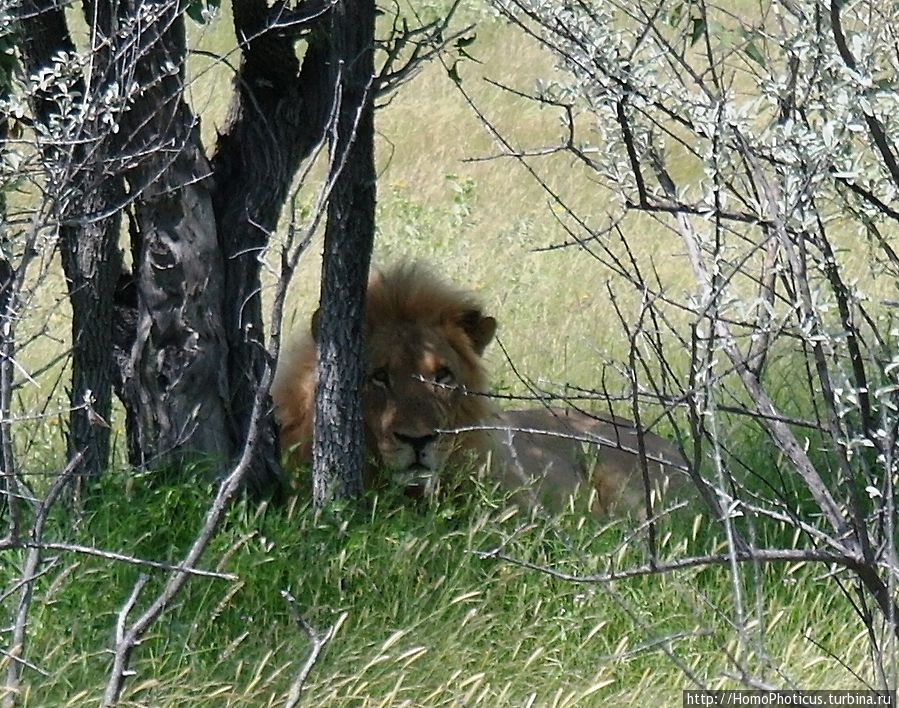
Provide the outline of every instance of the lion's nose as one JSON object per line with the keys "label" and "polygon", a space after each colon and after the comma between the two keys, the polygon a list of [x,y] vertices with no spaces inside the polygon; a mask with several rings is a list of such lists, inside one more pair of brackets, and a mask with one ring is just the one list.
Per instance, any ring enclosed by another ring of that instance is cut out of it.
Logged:
{"label": "lion's nose", "polygon": [[396,432],[394,434],[399,441],[411,447],[415,453],[421,453],[427,446],[435,441],[438,436],[436,433],[420,436],[413,436],[407,435]]}

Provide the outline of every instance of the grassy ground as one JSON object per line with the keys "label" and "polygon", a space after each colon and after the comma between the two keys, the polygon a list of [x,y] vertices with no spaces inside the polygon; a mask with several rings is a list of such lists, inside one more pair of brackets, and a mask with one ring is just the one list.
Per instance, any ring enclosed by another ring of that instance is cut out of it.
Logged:
{"label": "grassy ground", "polygon": [[[301,614],[318,630],[341,623],[306,685],[306,705],[350,706],[399,705],[625,705],[637,701],[671,705],[679,702],[679,690],[692,686],[677,662],[708,687],[734,686],[728,654],[774,681],[782,671],[803,687],[858,687],[844,663],[864,674],[865,656],[847,603],[833,592],[823,593],[814,568],[761,568],[744,579],[746,589],[758,585],[759,597],[748,592],[748,643],[739,647],[728,624],[737,618],[726,569],[708,569],[596,586],[564,582],[476,554],[503,544],[510,555],[572,573],[592,573],[641,560],[640,542],[622,550],[623,527],[572,518],[531,523],[506,511],[490,492],[467,506],[411,507],[392,498],[371,499],[367,510],[315,519],[302,499],[287,509],[234,509],[208,556],[214,569],[238,575],[237,581],[195,579],[135,654],[136,675],[127,684],[125,706],[260,706],[280,703],[306,657],[308,644],[280,591],[290,591]],[[107,653],[117,613],[141,571],[153,577],[144,596],[158,588],[164,573],[63,554],[37,583],[28,657],[49,674],[28,684],[24,706],[96,705],[110,660]],[[207,502],[208,488],[153,488],[144,480],[110,476],[80,526],[76,541],[158,560],[176,562],[190,543]],[[666,543],[665,554],[715,543],[707,529],[684,521]],[[16,563],[0,570],[4,586],[16,576]]]}
{"label": "grassy ground", "polygon": [[[706,687],[734,686],[738,663],[779,684],[784,674],[801,687],[857,687],[871,676],[864,638],[847,602],[819,568],[776,566],[745,570],[742,609],[734,605],[733,581],[724,567],[594,586],[568,583],[476,554],[507,540],[514,556],[578,573],[594,572],[643,558],[639,545],[620,553],[624,528],[575,519],[530,524],[508,513],[489,491],[468,505],[412,508],[389,497],[370,501],[369,510],[316,520],[301,497],[290,509],[234,509],[208,557],[210,565],[239,576],[237,581],[196,579],[135,654],[136,675],[126,685],[127,704],[150,706],[261,706],[280,703],[310,648],[280,591],[290,591],[299,610],[318,630],[342,622],[306,684],[308,706],[581,705],[676,704],[693,676]],[[379,234],[375,262],[424,258],[448,277],[481,293],[489,310],[500,319],[500,337],[516,367],[530,377],[593,387],[602,363],[627,351],[604,289],[610,272],[576,250],[534,251],[567,238],[549,212],[546,196],[517,165],[504,160],[464,161],[498,152],[439,65],[433,65],[379,113]],[[96,705],[103,690],[116,615],[141,570],[99,559],[61,554],[37,584],[28,657],[49,675],[28,674],[23,704],[32,706]],[[78,528],[77,542],[163,561],[178,561],[195,533],[210,496],[206,487],[155,488],[122,472],[109,475]],[[531,42],[488,20],[470,51],[484,63],[463,65],[464,86],[520,146],[548,144],[560,137],[556,115],[531,108],[479,80],[484,75],[526,89],[550,64]],[[653,222],[635,218],[627,223],[629,245],[644,263],[653,262],[671,293],[691,292],[677,240]],[[600,224],[607,216],[609,196],[563,158],[540,163],[551,183]],[[209,144],[224,117],[228,71],[196,57],[194,99]],[[315,243],[297,278],[291,297],[291,322],[302,328],[315,305],[319,245]],[[721,546],[710,530],[685,518],[670,528],[669,553],[687,543],[695,552]],[[30,430],[35,475],[56,470],[59,436]],[[487,354],[497,388],[521,387],[509,364],[496,346]],[[229,31],[226,19],[207,29],[209,46],[219,46]],[[0,568],[0,588],[18,578],[18,562]],[[747,641],[738,643],[733,627],[743,614]],[[148,597],[164,574],[152,570]]]}

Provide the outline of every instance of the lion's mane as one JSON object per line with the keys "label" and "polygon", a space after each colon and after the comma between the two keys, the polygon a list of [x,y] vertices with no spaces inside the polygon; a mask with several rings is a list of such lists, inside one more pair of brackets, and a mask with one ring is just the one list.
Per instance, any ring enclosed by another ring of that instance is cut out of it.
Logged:
{"label": "lion's mane", "polygon": [[[449,286],[419,264],[399,264],[386,271],[375,272],[369,283],[366,300],[366,357],[375,359],[387,353],[369,350],[395,340],[392,334],[411,324],[439,332],[441,337],[457,354],[461,365],[456,373],[456,384],[469,394],[454,397],[447,428],[473,426],[492,419],[496,413],[485,393],[488,387],[487,375],[480,356],[492,336],[495,323],[491,318],[482,318],[482,305],[473,293]],[[313,324],[303,332],[281,358],[272,391],[281,433],[281,444],[295,464],[311,461],[316,367],[315,316]],[[481,430],[459,433],[453,460],[461,454],[483,457],[491,447],[490,436]],[[363,407],[370,404],[367,397],[363,395]],[[376,445],[369,444],[370,451],[376,450]],[[375,466],[383,461],[374,458]]]}

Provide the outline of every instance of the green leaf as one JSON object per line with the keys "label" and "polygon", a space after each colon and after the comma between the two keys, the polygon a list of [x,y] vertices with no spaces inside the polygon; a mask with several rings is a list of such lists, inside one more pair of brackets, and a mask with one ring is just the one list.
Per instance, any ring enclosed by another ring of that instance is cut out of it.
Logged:
{"label": "green leaf", "polygon": [[467,59],[479,64],[482,63],[468,52],[466,48],[474,44],[477,38],[476,34],[458,38],[454,43],[454,46],[460,58]]}
{"label": "green leaf", "polygon": [[755,62],[766,69],[766,59],[757,42],[760,38],[764,47],[764,40],[759,31],[741,28],[738,33],[745,41],[742,50],[748,58]]}
{"label": "green leaf", "polygon": [[204,24],[205,20],[203,13],[204,3],[200,2],[193,2],[188,4],[186,10],[187,15],[198,24]]}
{"label": "green leaf", "polygon": [[186,12],[188,16],[198,24],[206,24],[210,15],[219,10],[221,5],[221,0],[191,0],[186,7]]}
{"label": "green leaf", "polygon": [[705,34],[707,28],[707,24],[705,19],[701,17],[691,19],[692,24],[690,46],[695,45],[698,40]]}
{"label": "green leaf", "polygon": [[474,62],[478,64],[482,64],[482,62],[463,49],[459,48],[458,52],[459,52],[460,57],[467,59]]}
{"label": "green leaf", "polygon": [[6,91],[10,90],[14,76],[17,70],[18,65],[16,55],[16,48],[15,35],[12,32],[0,35],[0,89]]}
{"label": "green leaf", "polygon": [[743,49],[747,57],[754,61],[764,68],[766,67],[766,61],[764,56],[754,41],[750,40]]}

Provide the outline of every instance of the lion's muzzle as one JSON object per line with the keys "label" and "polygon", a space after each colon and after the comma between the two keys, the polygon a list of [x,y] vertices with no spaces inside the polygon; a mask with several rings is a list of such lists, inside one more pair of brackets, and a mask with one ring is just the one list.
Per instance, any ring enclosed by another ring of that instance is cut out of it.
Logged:
{"label": "lion's muzzle", "polygon": [[431,458],[433,458],[433,447],[437,440],[439,434],[435,433],[417,436],[412,436],[397,432],[393,433],[401,444],[408,447],[412,452],[414,456],[414,461],[408,467],[414,467],[417,465],[427,468],[431,467]]}
{"label": "lion's muzzle", "polygon": [[437,484],[438,461],[437,456],[437,444],[439,436],[436,432],[422,435],[411,435],[394,431],[394,437],[397,443],[397,454],[394,461],[401,464],[394,464],[394,480],[408,489],[413,489],[422,494],[426,495],[430,494]]}

